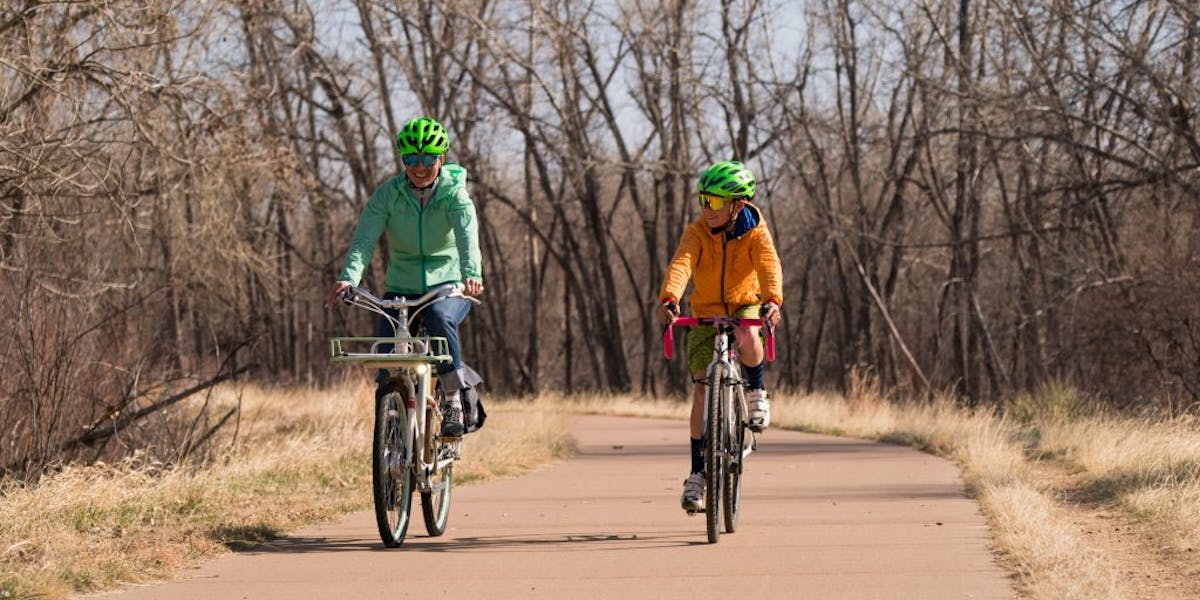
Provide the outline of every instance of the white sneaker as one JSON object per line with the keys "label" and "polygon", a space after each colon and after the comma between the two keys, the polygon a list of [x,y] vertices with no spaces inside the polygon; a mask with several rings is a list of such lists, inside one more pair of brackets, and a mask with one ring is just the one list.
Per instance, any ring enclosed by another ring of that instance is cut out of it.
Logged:
{"label": "white sneaker", "polygon": [[761,433],[769,426],[770,420],[770,406],[769,395],[766,390],[761,389],[749,390],[746,397],[749,414],[748,425],[750,430],[757,433]]}
{"label": "white sneaker", "polygon": [[681,501],[682,508],[686,511],[690,513],[698,512],[704,510],[704,494],[705,480],[703,474],[699,473],[692,473],[685,481]]}

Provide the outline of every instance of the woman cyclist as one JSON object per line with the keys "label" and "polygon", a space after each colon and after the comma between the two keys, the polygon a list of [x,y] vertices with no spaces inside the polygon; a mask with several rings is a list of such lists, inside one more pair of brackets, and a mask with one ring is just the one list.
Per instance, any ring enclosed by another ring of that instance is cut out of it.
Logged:
{"label": "woman cyclist", "polygon": [[[479,296],[483,289],[476,211],[466,186],[467,172],[462,166],[444,162],[449,145],[447,131],[437,120],[421,117],[408,121],[395,138],[405,171],[387,180],[374,191],[360,217],[341,271],[329,294],[328,307],[344,289],[359,283],[382,234],[386,234],[389,252],[385,282],[386,298],[421,295],[431,288],[450,282],[461,282],[467,295]],[[470,310],[470,302],[460,297],[436,302],[422,312],[429,335],[446,338],[452,362],[438,365],[438,377],[444,392],[442,436],[458,437],[464,433],[461,392],[466,386],[458,327]],[[394,335],[386,320],[380,319],[378,336]],[[376,380],[381,386],[387,381],[387,370],[382,370]]]}

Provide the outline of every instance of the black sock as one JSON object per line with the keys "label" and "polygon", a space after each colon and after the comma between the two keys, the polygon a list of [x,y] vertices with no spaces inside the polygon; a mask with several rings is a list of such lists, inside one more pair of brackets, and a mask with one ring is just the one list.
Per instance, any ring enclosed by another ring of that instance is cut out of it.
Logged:
{"label": "black sock", "polygon": [[691,473],[700,473],[704,472],[703,455],[704,439],[690,438],[691,456]]}
{"label": "black sock", "polygon": [[764,361],[755,366],[744,366],[745,377],[747,384],[747,388],[753,390],[757,389],[759,390],[764,389],[764,385],[763,378],[765,361]]}

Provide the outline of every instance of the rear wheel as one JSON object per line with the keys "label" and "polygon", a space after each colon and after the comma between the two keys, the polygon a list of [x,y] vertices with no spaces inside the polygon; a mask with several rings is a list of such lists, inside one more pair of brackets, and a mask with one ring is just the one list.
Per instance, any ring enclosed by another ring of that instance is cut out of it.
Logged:
{"label": "rear wheel", "polygon": [[399,392],[389,392],[378,399],[373,444],[372,475],[375,511],[380,537],[386,547],[396,547],[402,543],[408,529],[412,495],[415,479],[411,468],[412,460],[405,448],[412,448],[412,443],[406,444],[406,439],[411,437],[404,398]]}
{"label": "rear wheel", "polygon": [[736,530],[739,515],[741,486],[741,478],[744,457],[743,452],[745,437],[745,414],[744,387],[739,383],[727,381],[724,390],[730,401],[724,404],[729,410],[725,431],[729,441],[726,447],[728,451],[722,491],[723,492],[724,526],[725,532],[732,533]]}
{"label": "rear wheel", "polygon": [[426,414],[426,424],[425,449],[427,453],[426,460],[435,466],[435,472],[429,477],[430,491],[421,493],[421,505],[426,528],[429,535],[434,537],[442,535],[446,530],[451,499],[453,478],[453,463],[449,463],[440,469],[436,467],[453,449],[448,445],[443,443],[440,434],[441,419],[439,410],[429,407]]}
{"label": "rear wheel", "polygon": [[718,542],[721,532],[720,520],[721,512],[721,490],[724,477],[725,461],[721,452],[724,447],[723,433],[725,429],[722,423],[723,417],[721,407],[722,381],[724,377],[724,369],[719,365],[710,372],[706,392],[706,411],[705,484],[705,507],[707,538],[710,543]]}

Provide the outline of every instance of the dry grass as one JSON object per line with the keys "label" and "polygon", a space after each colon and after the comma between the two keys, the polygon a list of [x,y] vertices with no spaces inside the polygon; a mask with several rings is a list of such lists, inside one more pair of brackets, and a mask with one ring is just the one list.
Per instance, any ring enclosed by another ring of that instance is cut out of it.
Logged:
{"label": "dry grass", "polygon": [[[258,542],[370,505],[369,447],[372,392],[366,385],[331,391],[246,389],[239,395],[232,387],[220,391],[222,404],[242,403],[243,414],[236,440],[227,436],[221,455],[200,469],[143,463],[134,458],[122,464],[64,468],[32,487],[7,487],[0,498],[0,598],[62,598],[72,593],[106,589],[118,583],[153,580],[197,559]],[[465,458],[456,471],[460,482],[521,473],[571,452],[572,445],[560,412],[521,412],[520,419],[502,418],[509,409],[500,403],[488,406],[492,414],[487,427],[467,439]]]}
{"label": "dry grass", "polygon": [[1170,483],[1160,486],[1129,491],[1122,494],[1121,501],[1154,528],[1158,538],[1174,552],[1184,553],[1190,566],[1189,576],[1200,576],[1200,483],[1194,481],[1186,483]]}
{"label": "dry grass", "polygon": [[1024,481],[1015,480],[1003,485],[982,485],[978,491],[979,502],[990,519],[997,546],[1004,551],[1006,562],[1017,574],[1021,589],[1026,597],[1053,600],[1068,598],[1077,599],[1115,599],[1128,597],[1118,584],[1118,569],[1080,537],[1079,533],[1047,495]]}
{"label": "dry grass", "polygon": [[1163,546],[1177,552],[1186,553],[1193,572],[1200,572],[1200,503],[1200,430],[1193,419],[1157,420],[1095,416],[1074,420],[1054,420],[1041,424],[1039,449],[1082,470],[1085,488],[1081,492],[1093,499],[1115,501],[1141,518],[1154,529]]}

